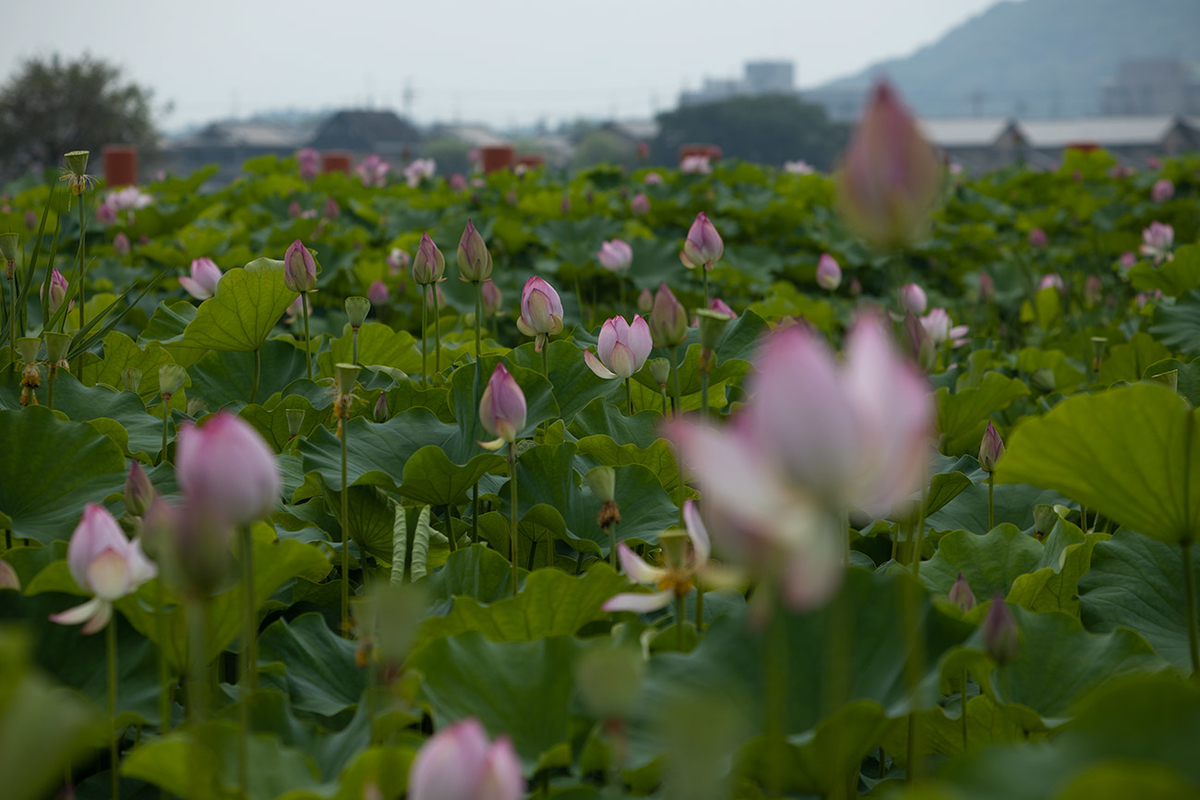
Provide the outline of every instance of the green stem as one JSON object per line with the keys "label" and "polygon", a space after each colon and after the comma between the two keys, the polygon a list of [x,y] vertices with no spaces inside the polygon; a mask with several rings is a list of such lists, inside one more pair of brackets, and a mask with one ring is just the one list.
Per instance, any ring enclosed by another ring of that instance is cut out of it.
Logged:
{"label": "green stem", "polygon": [[48,366],[48,388],[47,405],[49,411],[53,412],[54,408],[54,393],[56,376],[58,369],[53,363]]}
{"label": "green stem", "polygon": [[703,279],[704,297],[704,308],[708,308],[710,304],[709,288],[708,273],[708,269],[707,265],[701,265],[701,270]]}
{"label": "green stem", "polygon": [[686,620],[686,595],[676,592],[675,602],[676,606],[675,612],[676,622],[676,641],[677,651],[682,653],[684,649],[684,627]]}
{"label": "green stem", "polygon": [[348,551],[349,509],[348,497],[349,489],[347,476],[348,432],[348,424],[341,424],[341,526],[342,530],[341,545],[341,625],[343,636],[349,633],[349,555]]}
{"label": "green stem", "polygon": [[679,378],[677,366],[678,356],[678,346],[671,348],[670,370],[672,385],[672,391],[674,406],[674,413],[677,417],[682,413],[681,394]]}
{"label": "green stem", "polygon": [[426,338],[428,310],[427,287],[423,287],[421,291],[422,316],[421,333],[422,373],[422,387],[426,387],[428,382],[427,375],[427,336]]}
{"label": "green stem", "polygon": [[475,292],[475,352],[477,363],[481,354],[481,344],[483,320],[482,301],[482,282],[474,282]]}
{"label": "green stem", "polygon": [[618,567],[617,542],[615,529],[616,523],[610,523],[607,527],[607,531],[609,536],[610,548],[609,562],[613,569],[617,571]]}
{"label": "green stem", "polygon": [[164,735],[170,730],[171,718],[171,691],[168,661],[166,655],[166,650],[168,635],[168,622],[165,606],[165,595],[162,576],[155,581],[156,587],[156,606],[155,611],[156,633],[158,641],[158,675],[160,686],[159,709],[160,717],[159,734]]}
{"label": "green stem", "polygon": [[119,774],[118,733],[116,725],[116,708],[118,677],[117,636],[116,632],[117,620],[115,614],[107,626],[106,637],[107,673],[107,695],[109,722],[110,726],[109,745],[111,784],[110,793],[113,800],[119,799]]}
{"label": "green stem", "polygon": [[162,396],[163,405],[162,422],[162,442],[159,463],[166,463],[167,459],[168,435],[168,430],[170,415],[170,394],[164,393]]}
{"label": "green stem", "polygon": [[12,352],[12,362],[14,371],[17,359],[17,348],[15,343],[17,338],[17,290],[15,276],[15,267],[14,262],[9,261],[7,265],[8,276],[10,283],[11,318],[9,322],[10,328],[10,344]]}
{"label": "green stem", "polygon": [[510,480],[511,519],[510,526],[510,551],[512,575],[512,596],[516,597],[518,589],[518,565],[517,480],[515,449],[515,441],[509,443],[508,456],[508,461]]}
{"label": "green stem", "polygon": [[548,360],[549,338],[547,335],[547,339],[541,353],[542,357],[543,376],[548,378]]}
{"label": "green stem", "polygon": [[255,402],[259,385],[261,368],[261,356],[260,349],[256,348],[253,352],[254,364],[252,385],[249,400],[250,405]]}
{"label": "green stem", "polygon": [[247,684],[251,692],[257,690],[257,607],[255,595],[255,568],[253,554],[253,538],[250,525],[245,525],[241,532],[243,558],[242,581],[242,588],[244,607],[244,638],[243,647],[245,658],[243,681],[248,679]]}
{"label": "green stem", "polygon": [[81,330],[85,324],[85,308],[86,302],[84,277],[85,279],[85,244],[86,222],[85,207],[82,192],[79,197],[79,210],[80,236],[78,256],[79,264],[78,278],[79,282],[79,303],[80,309],[79,316]]}
{"label": "green stem", "polygon": [[209,692],[207,658],[207,617],[206,598],[193,598],[188,600],[186,608],[188,627],[188,653],[190,662],[187,695],[190,716],[193,723],[202,724],[206,721],[209,704]]}
{"label": "green stem", "polygon": [[701,420],[707,420],[709,413],[709,373],[707,369],[700,369],[701,414]]}
{"label": "green stem", "polygon": [[666,386],[665,384],[660,384],[660,390],[664,417],[668,416],[669,410],[669,404]]}
{"label": "green stem", "polygon": [[435,375],[440,373],[440,304],[438,303],[435,285],[434,300],[434,321],[435,343]]}
{"label": "green stem", "polygon": [[473,488],[472,507],[472,529],[471,533],[472,539],[472,543],[479,543],[478,525],[479,503],[479,485],[477,481]]}
{"label": "green stem", "polygon": [[307,378],[312,381],[313,376],[312,365],[311,340],[309,330],[309,309],[307,297],[307,292],[301,292],[302,308],[302,313],[304,329],[305,343]]}
{"label": "green stem", "polygon": [[626,396],[629,416],[633,415],[632,395],[631,384],[631,378],[626,378],[625,382]]}
{"label": "green stem", "polygon": [[449,546],[450,552],[455,552],[457,548],[452,523],[452,506],[448,503],[445,508],[444,518],[446,529],[446,535],[449,542]]}
{"label": "green stem", "polygon": [[1193,679],[1200,680],[1200,635],[1198,631],[1195,578],[1191,552],[1192,542],[1188,541],[1181,544],[1183,565],[1187,627]]}
{"label": "green stem", "polygon": [[769,610],[770,618],[766,632],[765,677],[765,726],[767,754],[767,772],[766,779],[767,797],[772,798],[780,797],[782,793],[785,748],[783,711],[786,704],[787,684],[786,621],[782,609],[776,606]]}
{"label": "green stem", "polygon": [[926,524],[926,492],[924,489],[921,494],[920,507],[917,525],[913,539],[913,549],[910,561],[913,577],[915,579],[919,579],[919,574],[922,558],[921,552],[923,535]]}
{"label": "green stem", "polygon": [[988,531],[993,530],[995,526],[994,519],[994,476],[990,471],[988,474]]}

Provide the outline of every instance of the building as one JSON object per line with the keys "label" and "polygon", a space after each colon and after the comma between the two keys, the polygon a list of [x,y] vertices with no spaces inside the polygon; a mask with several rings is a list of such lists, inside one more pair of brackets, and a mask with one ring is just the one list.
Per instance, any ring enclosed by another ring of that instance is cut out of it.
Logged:
{"label": "building", "polygon": [[391,111],[363,110],[348,110],[335,113],[319,128],[306,146],[322,151],[337,150],[348,151],[359,157],[374,153],[397,165],[415,153],[422,138],[417,128]]}
{"label": "building", "polygon": [[1143,166],[1152,158],[1172,157],[1200,148],[1200,128],[1181,117],[1165,115],[1150,116],[1107,116],[1062,120],[1030,120],[1015,123],[1015,130],[1020,139],[1019,151],[1030,165],[1048,167],[1061,162],[1064,150],[1071,147],[1099,147],[1108,151],[1124,164]]}
{"label": "building", "polygon": [[927,140],[934,144],[950,159],[961,164],[974,172],[985,172],[1011,164],[1016,160],[1020,140],[1015,130],[1016,124],[1013,120],[1002,117],[972,117],[964,118],[919,119],[920,127]]}
{"label": "building", "polygon": [[1102,114],[1120,116],[1145,115],[1200,115],[1200,64],[1178,59],[1144,58],[1123,61],[1118,65],[1117,76],[1101,85],[1099,106]]}
{"label": "building", "polygon": [[212,179],[215,185],[222,185],[234,180],[246,160],[266,155],[289,156],[306,144],[313,132],[309,129],[274,123],[260,122],[219,121],[211,123],[198,131],[164,143],[161,149],[162,162],[167,172],[178,174],[188,174],[204,166],[215,164],[219,172]]}
{"label": "building", "polygon": [[744,75],[740,78],[705,78],[700,90],[681,92],[679,100],[680,106],[717,102],[738,97],[749,97],[773,94],[795,94],[795,83],[794,64],[790,61],[767,61],[747,62],[744,66]]}

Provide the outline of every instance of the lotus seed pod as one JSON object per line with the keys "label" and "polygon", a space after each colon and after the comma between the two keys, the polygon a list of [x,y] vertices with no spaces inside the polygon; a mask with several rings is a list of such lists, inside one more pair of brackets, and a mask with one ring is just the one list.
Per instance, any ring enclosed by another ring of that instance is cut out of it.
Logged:
{"label": "lotus seed pod", "polygon": [[363,296],[351,296],[346,298],[344,305],[351,327],[356,329],[362,326],[371,307],[369,299]]}
{"label": "lotus seed pod", "polygon": [[159,373],[159,381],[160,393],[169,396],[176,394],[184,385],[187,375],[186,371],[183,367],[173,364],[160,366]]}
{"label": "lotus seed pod", "polygon": [[123,368],[121,372],[122,383],[125,390],[134,393],[138,392],[142,380],[143,374],[141,370],[134,368]]}

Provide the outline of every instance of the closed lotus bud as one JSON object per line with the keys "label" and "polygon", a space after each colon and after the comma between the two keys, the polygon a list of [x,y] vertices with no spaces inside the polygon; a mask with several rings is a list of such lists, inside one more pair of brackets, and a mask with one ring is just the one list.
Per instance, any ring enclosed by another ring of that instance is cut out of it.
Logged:
{"label": "closed lotus bud", "polygon": [[303,208],[297,200],[293,200],[289,205],[287,211],[288,217],[293,219],[301,217],[303,214]]}
{"label": "closed lotus bud", "polygon": [[503,736],[489,744],[487,732],[476,718],[467,718],[439,731],[425,743],[412,763],[407,794],[408,800],[520,800],[525,796],[526,786],[521,769],[521,764],[510,740]]}
{"label": "closed lotus bud", "polygon": [[665,386],[670,377],[670,363],[668,359],[664,358],[655,358],[647,361],[647,365],[653,380],[661,386]]}
{"label": "closed lotus bud", "polygon": [[829,291],[835,290],[839,287],[842,277],[842,273],[838,262],[831,256],[827,253],[823,253],[819,260],[816,275],[816,280],[819,286]]}
{"label": "closed lotus bud", "polygon": [[654,300],[653,295],[648,288],[644,288],[639,294],[637,304],[639,312],[644,315],[648,316],[653,308]]}
{"label": "closed lotus bud", "polygon": [[720,258],[723,252],[723,242],[715,227],[704,213],[700,211],[689,229],[681,255],[681,260],[685,267],[692,269],[701,266],[710,271]]}
{"label": "closed lotus bud", "polygon": [[598,466],[586,472],[585,479],[593,494],[603,503],[612,502],[615,498],[615,481],[616,477],[615,468],[608,466]]}
{"label": "closed lotus bud", "polygon": [[634,196],[630,202],[630,209],[632,213],[639,216],[647,214],[650,209],[650,201],[645,193],[639,192]]}
{"label": "closed lotus bud", "polygon": [[899,302],[902,309],[917,316],[924,314],[927,307],[927,298],[923,289],[918,284],[910,283],[900,287],[899,292]]}
{"label": "closed lotus bud", "polygon": [[124,497],[126,509],[132,516],[139,517],[143,515],[155,496],[155,491],[148,477],[138,461],[133,460],[124,486]]}
{"label": "closed lotus bud", "polygon": [[134,368],[123,368],[121,372],[122,385],[126,391],[137,393],[139,390],[143,375],[141,370]]}
{"label": "closed lotus bud", "polygon": [[1048,238],[1045,232],[1040,228],[1033,228],[1028,235],[1028,241],[1031,247],[1037,249],[1041,249],[1046,247],[1048,243]]}
{"label": "closed lotus bud", "polygon": [[10,233],[0,233],[0,256],[10,263],[16,261],[20,252],[18,234],[9,232]]}
{"label": "closed lotus bud", "polygon": [[386,422],[389,417],[389,412],[386,392],[381,392],[379,397],[373,407],[372,414],[374,421],[378,423]]}
{"label": "closed lotus bud", "polygon": [[525,396],[519,385],[502,363],[498,364],[485,389],[480,403],[480,420],[485,430],[491,435],[505,442],[513,442],[525,425],[527,409]]}
{"label": "closed lotus bud", "polygon": [[1033,373],[1030,377],[1030,386],[1037,392],[1044,394],[1052,393],[1056,387],[1056,381],[1055,376],[1052,370],[1048,368],[1040,368]]}
{"label": "closed lotus bud", "polygon": [[325,202],[323,207],[322,214],[323,218],[330,220],[336,220],[340,215],[340,207],[334,198],[328,198]]}
{"label": "closed lotus bud", "polygon": [[289,438],[294,438],[300,434],[304,422],[305,414],[304,409],[294,408],[285,409],[285,417],[288,429]]}
{"label": "closed lotus bud", "polygon": [[346,298],[344,305],[351,327],[357,329],[362,326],[371,307],[371,302],[367,297],[359,296],[351,296]]}
{"label": "closed lotus bud", "polygon": [[484,311],[486,316],[495,316],[500,313],[502,302],[502,294],[498,286],[492,280],[488,280],[483,283],[481,288]]}
{"label": "closed lotus bud", "polygon": [[979,278],[979,302],[986,303],[991,301],[995,294],[995,287],[993,279],[987,271],[981,271]]}
{"label": "closed lotus bud", "polygon": [[611,272],[620,274],[628,271],[632,263],[633,253],[630,245],[619,239],[614,239],[609,241],[605,241],[597,253],[597,260],[603,268]]}
{"label": "closed lotus bud", "polygon": [[1153,185],[1151,194],[1154,202],[1164,202],[1171,199],[1175,193],[1175,187],[1172,181],[1166,178],[1158,179]]}
{"label": "closed lotus bud", "polygon": [[173,364],[168,364],[160,367],[159,372],[159,389],[160,393],[169,397],[174,395],[183,387],[187,377],[186,371],[183,367]]}
{"label": "closed lotus bud", "polygon": [[34,231],[38,226],[38,215],[32,210],[27,210],[24,219],[25,227],[30,231]]}
{"label": "closed lotus bud", "polygon": [[124,256],[129,254],[131,248],[131,244],[127,235],[123,232],[118,232],[114,238],[113,243],[113,252],[119,256]]}
{"label": "closed lotus bud", "polygon": [[51,331],[47,331],[44,335],[46,347],[46,359],[49,364],[56,365],[65,360],[72,340],[72,336],[68,334]]}
{"label": "closed lotus bud", "polygon": [[995,465],[1005,452],[1005,446],[995,426],[989,421],[983,435],[979,452],[979,462],[982,469],[990,474],[994,469]]}
{"label": "closed lotus bud", "polygon": [[390,296],[388,288],[382,280],[375,280],[369,287],[366,295],[369,301],[375,306],[384,306],[388,301]]}
{"label": "closed lotus bud", "polygon": [[233,526],[247,525],[271,513],[278,504],[281,488],[279,468],[274,453],[256,430],[242,419],[227,412],[218,412],[202,426],[189,425],[180,429],[176,458],[176,478],[190,505],[207,508],[221,520]]}
{"label": "closed lotus bud", "polygon": [[736,319],[738,315],[729,305],[719,298],[713,297],[710,302],[709,310],[725,315],[730,320]]}
{"label": "closed lotus bud", "polygon": [[478,283],[488,280],[492,273],[492,259],[485,242],[471,221],[469,220],[458,245],[457,256],[461,280],[468,282]]}
{"label": "closed lotus bud", "polygon": [[933,149],[920,132],[914,118],[888,83],[880,82],[874,88],[848,149],[838,177],[837,198],[839,208],[864,239],[876,247],[890,249],[909,244],[923,234],[931,211],[941,188],[942,170]]}
{"label": "closed lotus bud", "polygon": [[535,349],[540,352],[544,344],[546,336],[560,333],[563,328],[563,307],[558,293],[548,282],[537,276],[529,277],[523,289],[521,301],[521,315],[517,322],[517,327],[524,335],[536,337]]}
{"label": "closed lotus bud", "polygon": [[653,307],[649,321],[654,345],[660,347],[676,347],[685,340],[687,335],[687,312],[665,283],[661,283],[655,295]]}
{"label": "closed lotus bud", "polygon": [[964,612],[971,610],[976,604],[976,599],[968,583],[962,574],[963,573],[959,573],[948,594],[948,599],[957,606]]}
{"label": "closed lotus bud", "polygon": [[106,201],[99,204],[95,212],[95,220],[99,223],[105,225],[110,225],[116,222],[117,214],[117,210],[110,202]]}
{"label": "closed lotus bud", "polygon": [[985,651],[1000,665],[1005,665],[1017,657],[1019,650],[1019,633],[1011,610],[1001,594],[997,592],[994,597],[986,615],[982,627],[982,634]]}
{"label": "closed lotus bud", "polygon": [[618,645],[613,647],[595,647],[581,655],[576,667],[576,684],[579,688],[581,698],[590,713],[601,720],[625,718],[634,708],[641,688],[640,684],[645,671],[645,661],[639,651],[632,646]]}
{"label": "closed lotus bud", "polygon": [[48,301],[48,309],[52,315],[58,311],[65,299],[67,291],[69,287],[69,283],[59,270],[56,268],[52,270],[49,284]]}
{"label": "closed lotus bud", "polygon": [[305,248],[300,239],[296,239],[288,248],[285,254],[285,284],[290,291],[301,293],[312,291],[316,285],[316,265],[315,260],[309,250]]}
{"label": "closed lotus bud", "polygon": [[416,283],[423,286],[443,280],[446,259],[426,232],[421,239],[412,265],[413,277]]}

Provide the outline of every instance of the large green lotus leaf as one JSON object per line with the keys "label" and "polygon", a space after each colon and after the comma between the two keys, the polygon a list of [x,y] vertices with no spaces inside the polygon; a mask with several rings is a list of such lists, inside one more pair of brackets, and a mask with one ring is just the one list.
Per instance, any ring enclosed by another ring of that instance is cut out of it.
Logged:
{"label": "large green lotus leaf", "polygon": [[1120,381],[1131,383],[1139,381],[1149,366],[1172,356],[1170,349],[1147,333],[1139,332],[1133,335],[1129,342],[1114,345],[1109,349],[1102,362],[1098,378],[1099,383],[1107,386]]}
{"label": "large green lotus leaf", "polygon": [[[1008,711],[999,705],[988,695],[982,694],[969,697],[967,708],[967,748],[977,748],[983,745],[1007,744],[1026,740],[1027,734]],[[917,744],[919,755],[960,756],[963,752],[961,706],[959,701],[948,705],[917,712],[916,723],[918,729]],[[890,758],[902,767],[907,767],[908,738],[908,726],[902,724],[891,727],[878,742]]]}
{"label": "large green lotus leaf", "polygon": [[584,625],[604,615],[601,607],[609,598],[630,586],[628,579],[616,574],[606,563],[594,563],[583,576],[573,576],[558,570],[540,569],[530,573],[518,595],[484,605],[469,596],[455,597],[450,613],[445,616],[427,618],[421,625],[414,649],[442,636],[455,636],[468,631],[479,631],[491,641],[531,641],[547,637],[574,634]]}
{"label": "large green lotus leaf", "polygon": [[171,355],[156,341],[147,342],[143,348],[122,332],[113,330],[103,340],[103,357],[98,366],[88,368],[85,378],[121,391],[125,387],[121,372],[126,369],[138,369],[143,373],[137,391],[144,403],[159,396],[159,367],[173,363]]}
{"label": "large green lotus leaf", "polygon": [[[397,331],[386,325],[375,322],[368,322],[361,326],[358,332],[358,363],[363,365],[392,367],[418,377],[420,376],[420,341],[407,331]],[[316,361],[323,375],[332,375],[336,363],[353,363],[353,338],[348,322],[340,336],[331,340],[331,349],[319,354]],[[429,343],[429,371],[433,371],[433,342],[431,333]]]}
{"label": "large green lotus leaf", "polygon": [[453,597],[470,597],[482,604],[488,604],[510,597],[512,593],[510,561],[496,551],[479,544],[463,548],[449,555],[443,568],[430,575],[419,584],[426,590],[431,602],[448,604]]}
{"label": "large green lotus leaf", "polygon": [[1162,291],[1167,297],[1177,297],[1200,287],[1200,245],[1181,245],[1173,252],[1171,260],[1155,265],[1143,260],[1132,267],[1128,273],[1129,280],[1135,289],[1145,292]]}
{"label": "large green lotus leaf", "polygon": [[55,685],[31,668],[30,643],[24,633],[12,628],[0,629],[0,772],[4,777],[4,796],[13,800],[38,800],[45,797],[61,782],[65,770],[69,770],[74,762],[102,745],[109,726],[96,707]]}
{"label": "large green lotus leaf", "polygon": [[470,490],[483,475],[503,469],[506,464],[505,458],[495,453],[481,452],[462,465],[454,464],[446,455],[444,450],[436,445],[428,445],[415,452],[404,464],[402,481],[399,491],[406,500],[435,505],[457,505],[467,502]]}
{"label": "large green lotus leaf", "polygon": [[1031,375],[1040,369],[1048,369],[1054,375],[1054,386],[1057,392],[1065,392],[1087,381],[1089,375],[1074,362],[1061,350],[1043,350],[1033,347],[1025,347],[1019,353],[1017,359],[1017,369],[1024,374]]}
{"label": "large green lotus leaf", "polygon": [[1156,362],[1147,367],[1142,377],[1148,379],[1174,371],[1177,390],[1179,394],[1186,398],[1193,408],[1200,406],[1200,359],[1195,359],[1190,362],[1185,362],[1172,358],[1167,358]]}
{"label": "large green lotus leaf", "polygon": [[[982,534],[988,531],[988,489],[981,469],[967,475],[972,481],[972,485],[966,486],[943,507],[929,514],[927,524],[932,531],[964,530]],[[995,485],[994,492],[994,520],[997,525],[1008,523],[1030,533],[1035,525],[1033,510],[1036,505],[1051,505],[1068,502],[1063,496],[1053,490],[1025,484]]]}
{"label": "large green lotus leaf", "polygon": [[201,303],[194,319],[187,325],[181,344],[191,348],[241,352],[251,352],[261,347],[287,308],[298,296],[284,284],[284,262],[260,257],[243,268],[232,269],[224,273],[213,297]]}
{"label": "large green lotus leaf", "polygon": [[[549,379],[553,387],[553,395],[557,403],[560,417],[568,424],[580,410],[598,398],[619,398],[624,402],[623,381],[602,379],[594,374],[584,360],[583,353],[575,343],[563,341],[551,341],[548,346]],[[526,343],[510,352],[507,357],[510,363],[540,373],[542,369],[542,354],[535,352],[533,343]],[[485,382],[491,373],[489,368],[484,375]],[[485,358],[484,365],[489,366]]]}
{"label": "large green lotus leaf", "polygon": [[106,496],[123,488],[126,470],[125,459],[118,445],[88,424],[59,420],[47,409],[39,406],[17,411],[0,411],[0,438],[4,451],[0,467],[0,525],[11,528],[16,536],[35,539],[45,544],[58,540],[67,540],[78,523],[84,505],[89,502],[102,502]]}
{"label": "large green lotus leaf", "polygon": [[416,754],[415,747],[387,746],[375,746],[353,753],[354,759],[335,780],[312,790],[291,790],[279,796],[276,800],[356,800],[370,796],[369,792],[378,790],[383,797],[400,797],[407,788],[410,767]]}
{"label": "large green lotus leaf", "polygon": [[1042,561],[1038,569],[1015,579],[1006,599],[1033,612],[1061,611],[1079,619],[1078,581],[1090,567],[1092,553],[1095,545],[1111,538],[1109,534],[1102,532],[1084,533],[1068,521],[1060,519],[1046,539]]}
{"label": "large green lotus leaf", "polygon": [[239,411],[238,416],[253,426],[272,447],[275,452],[282,453],[292,438],[289,429],[288,410],[298,410],[304,412],[298,436],[304,439],[329,418],[328,410],[317,411],[309,400],[302,395],[287,395],[268,409],[261,405],[247,405]]}
{"label": "large green lotus leaf", "polygon": [[[1128,628],[1138,632],[1152,644],[1157,652],[1185,673],[1191,670],[1184,599],[1182,554],[1179,547],[1168,546],[1122,528],[1108,541],[1097,544],[1092,551],[1090,569],[1079,580],[1080,614],[1083,624],[1090,630],[1100,632]],[[1195,578],[1200,583],[1200,565],[1194,561]]]}
{"label": "large green lotus leaf", "polygon": [[[254,356],[252,352],[211,350],[189,369],[192,380],[190,395],[204,400],[210,409],[218,409],[233,403],[251,402],[254,385]],[[293,382],[306,376],[306,368],[303,353],[285,342],[269,339],[260,348],[260,369],[259,382],[253,400],[261,401],[275,393],[282,391]]]}
{"label": "large green lotus leaf", "polygon": [[602,398],[593,401],[577,414],[568,426],[569,432],[580,439],[595,435],[606,435],[625,446],[631,444],[643,449],[650,447],[660,436],[659,427],[664,417],[657,411],[641,411],[631,417],[622,413],[617,406],[606,403]]}
{"label": "large green lotus leaf", "polygon": [[[1166,348],[1175,348],[1186,354],[1193,355],[1200,353],[1200,291],[1191,291],[1178,299],[1175,305],[1157,304],[1155,314],[1155,324],[1150,327],[1149,332],[1160,340]],[[1143,368],[1154,361],[1170,356],[1169,352],[1165,355],[1160,354],[1140,364]]]}
{"label": "large green lotus leaf", "polygon": [[[808,736],[828,713],[830,692],[839,692],[841,702],[868,701],[879,707],[888,719],[897,719],[915,708],[930,708],[939,698],[939,663],[950,649],[971,636],[971,625],[935,610],[926,595],[904,574],[871,573],[851,567],[839,596],[824,607],[802,614],[786,614],[784,626],[788,681],[786,697],[774,700],[782,705],[785,732],[790,736]],[[746,608],[725,614],[713,622],[698,645],[689,655],[665,654],[653,658],[635,719],[630,720],[634,750],[631,766],[646,763],[663,749],[652,733],[654,718],[680,699],[713,696],[735,696],[743,716],[740,725],[750,736],[763,732],[766,705],[763,667],[765,652],[761,627],[749,624]],[[907,648],[901,614],[902,592],[908,592],[923,634],[924,667],[915,702],[905,676]],[[834,670],[827,662],[828,652],[843,648]],[[840,631],[840,642],[835,641],[833,631]]]}
{"label": "large green lotus leaf", "polygon": [[[1200,762],[1195,757],[1194,742],[1200,739],[1200,691],[1185,682],[1162,675],[1130,677],[1116,681],[1096,691],[1082,704],[1077,717],[1066,725],[1053,740],[1035,745],[1021,743],[1011,746],[980,749],[960,760],[949,763],[938,774],[945,787],[941,797],[968,797],[974,800],[1032,800],[1100,798],[1117,800],[1133,796],[1173,798],[1194,796],[1195,785],[1200,782]],[[1093,784],[1098,775],[1109,779],[1108,787],[1125,793],[1076,793],[1081,782]],[[1186,786],[1186,793],[1174,793]],[[1165,794],[1154,791],[1166,787]]]}
{"label": "large green lotus leaf", "polygon": [[935,593],[947,594],[960,573],[964,576],[976,597],[982,600],[991,598],[996,593],[1007,594],[1016,578],[1037,568],[1042,558],[1044,547],[1033,537],[1008,524],[1001,524],[983,536],[962,530],[945,534],[938,542],[938,549],[932,559],[922,565],[920,576],[922,583]]}
{"label": "large green lotus leaf", "polygon": [[[948,452],[955,454],[971,451],[972,445],[964,439],[973,438],[977,428],[981,430],[990,414],[1006,409],[1014,401],[1029,394],[1029,389],[1023,382],[996,372],[990,372],[985,374],[978,386],[963,389],[953,394],[946,388],[938,389],[938,427],[943,437],[954,445]],[[977,437],[973,446],[978,447]]]}
{"label": "large green lotus leaf", "polygon": [[[141,779],[185,800],[229,800],[241,796],[238,791],[239,737],[236,723],[217,720],[201,728],[189,726],[135,748],[126,756],[121,767],[122,775]],[[276,736],[254,733],[248,739],[249,800],[273,800],[285,791],[318,786],[317,769],[310,756],[296,749],[284,746]]]}
{"label": "large green lotus leaf", "polygon": [[[393,553],[394,503],[381,488],[370,485],[351,485],[347,506],[349,521],[348,535],[353,542],[383,563],[390,563]],[[324,507],[314,501],[293,508],[293,513],[300,518],[306,518],[320,527],[329,537],[330,541],[341,542],[341,493],[325,487],[326,503]]]}
{"label": "large green lotus leaf", "polygon": [[279,619],[262,632],[259,643],[259,664],[275,661],[282,663],[286,672],[287,695],[296,709],[326,716],[333,716],[358,703],[366,684],[365,674],[355,663],[355,643],[336,635],[329,628],[321,614],[307,613],[291,620]]}
{"label": "large green lotus leaf", "polygon": [[571,637],[559,636],[528,642],[490,642],[479,632],[468,632],[458,636],[438,638],[412,653],[406,664],[423,675],[417,697],[431,707],[435,730],[467,717],[477,717],[492,736],[508,735],[528,772],[540,764],[564,765],[569,761],[568,738],[569,703],[575,691],[572,678],[574,661],[586,645]]}
{"label": "large green lotus leaf", "polygon": [[996,464],[996,480],[1008,483],[1026,483],[1053,489],[1140,533],[1170,544],[1194,540],[1200,530],[1200,432],[1195,423],[1195,414],[1181,397],[1163,385],[1141,384],[1065,399],[1042,417],[1024,423],[1011,435],[1005,456]]}
{"label": "large green lotus leaf", "polygon": [[677,462],[671,446],[665,439],[658,439],[642,450],[635,444],[618,444],[611,436],[600,434],[583,437],[576,443],[581,460],[599,465],[617,467],[637,464],[646,467],[657,479],[663,490],[669,495],[675,492],[679,485],[679,472]]}
{"label": "large green lotus leaf", "polygon": [[[479,407],[482,394],[496,367],[503,360],[497,356],[484,355],[478,364],[467,364],[456,369],[449,379],[450,401],[460,434],[458,439],[443,446],[448,457],[460,463],[482,451],[478,442],[494,439],[479,422]],[[510,363],[506,367],[523,391],[527,403],[526,425],[518,434],[519,438],[533,437],[540,423],[558,418],[560,413],[559,405],[554,396],[552,384],[540,373],[540,366],[537,371]]]}

